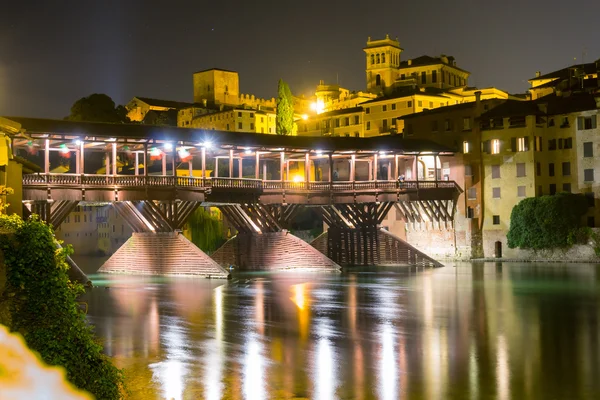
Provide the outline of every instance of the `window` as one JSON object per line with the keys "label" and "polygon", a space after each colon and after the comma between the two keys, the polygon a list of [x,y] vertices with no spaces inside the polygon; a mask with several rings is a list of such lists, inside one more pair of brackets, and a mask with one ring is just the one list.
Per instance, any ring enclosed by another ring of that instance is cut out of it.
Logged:
{"label": "window", "polygon": [[569,183],[563,183],[563,191],[565,192],[569,192],[570,194],[571,190],[571,184]]}
{"label": "window", "polygon": [[585,117],[578,117],[577,120],[577,129],[580,130],[596,129],[596,115],[591,115],[593,116]]}
{"label": "window", "polygon": [[354,132],[354,136],[356,137],[360,137],[360,136],[359,132]]}
{"label": "window", "polygon": [[424,70],[421,74],[421,82],[422,84],[426,84],[427,82],[427,76],[425,71]]}
{"label": "window", "polygon": [[365,112],[366,114],[370,114],[370,109],[368,106],[366,109],[365,107]]}
{"label": "window", "polygon": [[496,188],[492,188],[492,197],[495,198],[501,198],[501,188],[499,187],[494,187]]}
{"label": "window", "polygon": [[463,144],[463,152],[464,154],[468,154],[470,151],[470,143],[468,141],[464,141]]}
{"label": "window", "polygon": [[448,119],[446,119],[445,122],[445,130],[446,132],[451,131],[452,131],[452,121]]}
{"label": "window", "polygon": [[562,175],[565,176],[569,176],[571,175],[570,162],[563,162],[562,165]]}
{"label": "window", "polygon": [[516,166],[516,176],[519,177],[525,177],[526,175],[526,167],[525,163],[517,163]]}
{"label": "window", "polygon": [[382,107],[382,111],[385,112],[387,111],[387,105],[383,105]]}
{"label": "window", "polygon": [[391,104],[391,108],[392,110],[396,110],[396,103],[392,103],[394,104]]}
{"label": "window", "polygon": [[565,138],[563,142],[563,149],[572,149],[572,138],[568,137],[570,138]]}
{"label": "window", "polygon": [[401,74],[401,75],[400,79],[403,80],[405,80],[406,76],[405,74]]}
{"label": "window", "polygon": [[376,86],[381,86],[381,78],[380,74],[377,74],[376,77]]}
{"label": "window", "polygon": [[463,131],[471,130],[471,119],[468,117],[464,117],[463,120]]}
{"label": "window", "polygon": [[242,126],[243,126],[241,121],[240,123],[239,121],[238,125],[238,129],[241,129],[239,130],[243,129]]}
{"label": "window", "polygon": [[370,121],[367,121],[366,125],[366,129],[369,130],[371,129],[371,125]]}
{"label": "window", "polygon": [[417,104],[419,106],[417,107],[422,107],[422,102],[420,99]]}
{"label": "window", "polygon": [[468,189],[467,198],[469,200],[476,200],[477,196],[476,194],[477,192],[475,187],[472,187]]}
{"label": "window", "polygon": [[500,216],[498,215],[494,215],[493,218],[493,224],[495,225],[499,225],[500,223]]}
{"label": "window", "polygon": [[254,118],[254,113],[250,113],[250,118]]}
{"label": "window", "polygon": [[557,149],[557,144],[556,139],[552,139],[548,141],[548,150],[552,151]]}
{"label": "window", "polygon": [[433,102],[430,101],[429,103],[429,107],[430,109],[433,108]]}
{"label": "window", "polygon": [[226,126],[226,130],[229,131],[230,129],[230,124],[227,124]]}
{"label": "window", "polygon": [[537,191],[537,196],[542,196],[543,194],[543,189],[542,185],[539,185]]}
{"label": "window", "polygon": [[242,112],[238,112],[238,117],[242,117]]}
{"label": "window", "polygon": [[549,176],[551,177],[555,176],[555,170],[554,163],[550,163],[548,164],[549,166]]}
{"label": "window", "polygon": [[264,117],[261,117],[261,123],[264,123]]}
{"label": "window", "polygon": [[541,176],[541,164],[542,163],[538,162],[536,164],[536,176]]}
{"label": "window", "polygon": [[388,123],[387,119],[383,119],[382,122],[382,127],[385,131],[388,127]]}
{"label": "window", "polygon": [[112,225],[112,231],[114,234],[115,230],[115,225]]}
{"label": "window", "polygon": [[335,119],[335,127],[338,128],[340,127],[340,119]]}
{"label": "window", "polygon": [[474,218],[474,210],[473,208],[468,206],[467,209],[467,213],[466,217],[471,219]]}
{"label": "window", "polygon": [[587,182],[593,182],[594,180],[594,169],[584,169],[584,181]]}
{"label": "window", "polygon": [[410,108],[412,108],[413,104],[412,101],[408,101],[407,103],[407,107]]}
{"label": "window", "polygon": [[529,150],[529,144],[528,137],[520,137],[518,138],[512,138],[511,140],[512,150],[516,152],[524,152]]}
{"label": "window", "polygon": [[377,54],[376,57],[376,63],[379,64],[380,62],[380,54]]}
{"label": "window", "polygon": [[438,132],[438,121],[436,120],[432,121],[431,122],[431,128],[432,132]]}
{"label": "window", "polygon": [[432,71],[431,79],[432,83],[436,83],[437,81],[437,71],[433,70],[435,71]]}
{"label": "window", "polygon": [[556,184],[550,184],[549,187],[549,194],[552,195],[556,194]]}
{"label": "window", "polygon": [[465,166],[464,164],[465,172],[465,176],[473,176],[473,169],[471,165],[470,164],[466,164]]}
{"label": "window", "polygon": [[254,131],[255,127],[254,123],[250,123],[250,130]]}
{"label": "window", "polygon": [[492,165],[492,179],[500,179],[500,165]]}
{"label": "window", "polygon": [[593,157],[593,143],[591,142],[584,142],[583,145],[583,149],[584,157]]}
{"label": "window", "polygon": [[563,117],[560,127],[563,128],[569,127],[570,126],[568,117]]}
{"label": "window", "polygon": [[518,186],[517,189],[517,197],[526,197],[526,186]]}
{"label": "window", "polygon": [[357,125],[360,123],[360,118],[357,114],[355,117],[354,115],[354,124]]}
{"label": "window", "polygon": [[498,139],[493,139],[491,142],[491,153],[494,154],[499,154],[500,152],[500,140]]}
{"label": "window", "polygon": [[534,150],[537,151],[542,151],[543,149],[543,144],[542,137],[540,136],[535,136],[534,139]]}
{"label": "window", "polygon": [[375,58],[374,54],[371,54],[371,64],[375,64]]}
{"label": "window", "polygon": [[555,122],[553,118],[550,118],[548,121],[548,127],[552,127],[555,126]]}

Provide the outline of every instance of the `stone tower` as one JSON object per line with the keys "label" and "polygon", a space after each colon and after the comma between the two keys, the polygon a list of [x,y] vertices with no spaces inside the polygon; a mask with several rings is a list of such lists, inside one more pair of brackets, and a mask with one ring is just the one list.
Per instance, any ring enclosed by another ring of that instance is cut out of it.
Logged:
{"label": "stone tower", "polygon": [[205,100],[208,104],[217,105],[223,104],[226,105],[239,105],[239,76],[237,72],[214,68],[207,70],[201,71],[194,73],[193,77],[194,95],[194,103],[203,103]]}
{"label": "stone tower", "polygon": [[400,55],[403,50],[399,45],[399,41],[391,39],[387,34],[384,40],[373,40],[369,37],[367,42],[367,46],[363,49],[366,57],[366,73],[367,91],[376,94],[387,92],[387,89],[392,87],[399,74],[398,70],[400,65]]}

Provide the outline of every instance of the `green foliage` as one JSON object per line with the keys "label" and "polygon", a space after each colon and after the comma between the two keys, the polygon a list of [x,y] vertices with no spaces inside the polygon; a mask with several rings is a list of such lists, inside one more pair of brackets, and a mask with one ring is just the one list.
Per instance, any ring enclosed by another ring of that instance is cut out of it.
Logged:
{"label": "green foliage", "polygon": [[510,227],[507,237],[509,248],[519,247],[525,249],[541,249],[564,248],[580,241],[585,232],[579,229],[582,217],[588,209],[586,198],[580,194],[561,193],[551,196],[544,196],[524,199],[512,209]]}
{"label": "green foliage", "polygon": [[76,297],[84,291],[82,285],[70,281],[67,274],[68,268],[65,259],[71,247],[56,249],[52,229],[36,217],[24,221],[16,215],[9,216],[1,215],[0,220],[0,248],[4,255],[7,272],[7,283],[5,296],[11,297],[12,330],[22,334],[28,346],[39,354],[47,364],[63,366],[66,370],[68,380],[78,387],[91,393],[99,399],[119,399],[123,392],[123,375],[102,352],[102,347],[95,338],[91,326],[86,323],[85,316],[78,306]]}
{"label": "green foliage", "polygon": [[216,250],[224,243],[222,222],[215,215],[211,215],[210,211],[206,211],[203,207],[199,207],[190,217],[187,223],[190,234],[189,239],[199,248],[205,252],[210,253]]}
{"label": "green foliage", "polygon": [[293,114],[294,116],[293,99],[292,94],[288,85],[284,81],[280,79],[278,85],[278,91],[276,117],[276,133],[279,135],[289,135],[294,133],[294,127]]}
{"label": "green foliage", "polygon": [[104,94],[93,94],[87,97],[84,97],[76,101],[71,108],[71,113],[66,119],[73,121],[101,122],[112,123],[126,123],[130,122],[127,116],[127,110],[121,105],[115,107],[114,101],[108,96]]}

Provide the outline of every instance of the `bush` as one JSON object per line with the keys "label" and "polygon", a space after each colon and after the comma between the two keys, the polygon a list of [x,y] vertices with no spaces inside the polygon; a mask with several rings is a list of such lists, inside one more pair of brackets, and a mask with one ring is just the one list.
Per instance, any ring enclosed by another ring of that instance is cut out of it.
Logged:
{"label": "bush", "polygon": [[206,211],[204,207],[199,207],[189,218],[187,222],[189,233],[188,239],[204,252],[210,253],[216,250],[224,243],[223,232],[223,227],[222,223],[217,216],[211,214],[210,210]]}
{"label": "bush", "polygon": [[70,281],[67,276],[68,266],[64,261],[70,251],[70,247],[56,250],[52,229],[36,217],[24,221],[16,215],[10,216],[0,215],[0,229],[4,234],[0,235],[0,248],[3,252],[6,267],[7,281],[5,295],[12,298],[11,306],[12,330],[21,333],[31,349],[38,352],[43,360],[50,365],[59,365],[66,369],[67,379],[79,388],[87,391],[100,399],[119,399],[123,393],[123,375],[102,352],[102,347],[95,338],[91,326],[86,323],[85,316],[78,306],[77,297],[84,290],[82,285]]}
{"label": "bush", "polygon": [[577,241],[581,241],[581,232],[580,228],[582,216],[587,212],[588,205],[584,195],[566,193],[560,193],[555,195],[527,198],[523,200],[513,208],[510,221],[510,228],[507,235],[508,247],[513,248],[517,247],[525,249],[548,249],[569,247]]}

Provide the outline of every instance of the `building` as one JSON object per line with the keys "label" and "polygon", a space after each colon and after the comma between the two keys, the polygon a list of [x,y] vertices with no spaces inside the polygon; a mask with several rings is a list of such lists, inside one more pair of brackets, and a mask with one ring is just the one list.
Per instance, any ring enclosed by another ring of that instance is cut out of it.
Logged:
{"label": "building", "polygon": [[[565,192],[582,193],[588,196],[590,207],[583,222],[592,227],[596,226],[600,216],[598,207],[594,207],[600,194],[600,186],[594,182],[600,171],[600,165],[595,156],[600,150],[597,123],[600,98],[584,91],[566,96],[548,95],[533,101],[503,100],[499,99],[483,100],[423,112],[403,117],[405,135],[431,140],[458,150],[457,162],[462,163],[463,175],[457,174],[457,183],[465,189],[459,200],[452,233],[457,244],[457,252],[468,255],[492,257],[500,251],[505,257],[518,257],[518,250],[508,249],[506,239],[513,207],[524,198]],[[418,246],[420,236],[408,234],[409,241]]]}
{"label": "building", "polygon": [[529,91],[533,100],[552,94],[557,94],[565,92],[580,91],[597,92],[599,84],[598,77],[598,73],[600,70],[600,59],[590,63],[578,64],[545,74],[537,70],[535,78],[528,79],[531,86]]}
{"label": "building", "polygon": [[158,118],[167,123],[162,123],[162,124],[176,126],[177,122],[177,112],[192,105],[189,103],[156,99],[135,96],[125,107],[128,111],[127,116],[132,122],[141,122],[149,124],[156,124]]}

